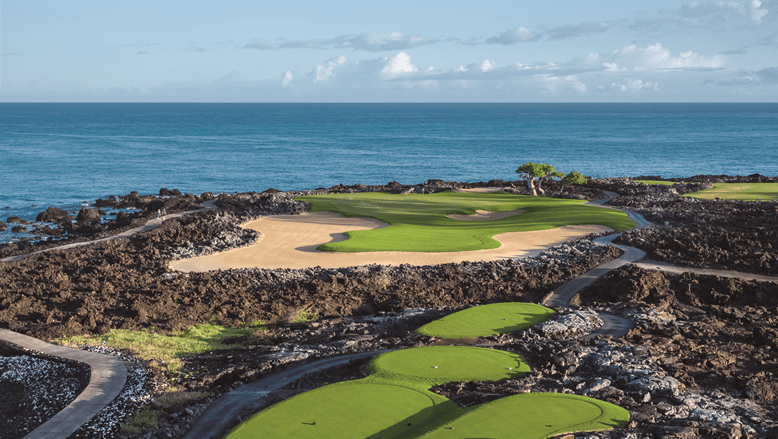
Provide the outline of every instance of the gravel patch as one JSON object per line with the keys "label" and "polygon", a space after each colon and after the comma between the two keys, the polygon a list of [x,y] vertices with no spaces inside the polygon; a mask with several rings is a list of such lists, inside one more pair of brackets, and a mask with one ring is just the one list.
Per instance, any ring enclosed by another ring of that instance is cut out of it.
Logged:
{"label": "gravel patch", "polygon": [[89,377],[88,367],[69,364],[28,355],[16,355],[12,356],[0,356],[0,395],[14,395],[14,398],[0,398],[0,438],[5,439],[22,438],[71,403],[85,387]]}

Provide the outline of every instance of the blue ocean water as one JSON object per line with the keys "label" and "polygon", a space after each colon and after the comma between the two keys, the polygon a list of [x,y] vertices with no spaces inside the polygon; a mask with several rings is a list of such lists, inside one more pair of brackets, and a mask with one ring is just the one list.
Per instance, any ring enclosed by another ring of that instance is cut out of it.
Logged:
{"label": "blue ocean water", "polygon": [[29,220],[50,205],[76,210],[81,202],[130,192],[155,193],[162,187],[195,193],[216,192],[311,189],[341,184],[384,184],[393,180],[411,184],[434,178],[459,181],[516,180],[515,168],[528,161],[550,163],[562,172],[576,171],[595,177],[650,175],[686,177],[698,174],[778,175],[778,105],[770,104],[236,104],[29,104],[1,103],[0,108],[0,219],[15,215]]}

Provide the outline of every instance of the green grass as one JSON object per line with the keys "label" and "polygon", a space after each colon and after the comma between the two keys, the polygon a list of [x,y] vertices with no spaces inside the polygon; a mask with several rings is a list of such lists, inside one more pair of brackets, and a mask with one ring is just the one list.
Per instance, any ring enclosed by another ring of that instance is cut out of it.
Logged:
{"label": "green grass", "polygon": [[443,397],[427,390],[431,385],[466,380],[490,381],[517,377],[530,370],[521,356],[504,351],[462,346],[435,346],[409,349],[382,354],[373,359],[370,366],[371,375],[364,379],[329,385],[296,396],[262,411],[234,429],[226,438],[239,439],[271,437],[362,439],[437,437],[543,438],[566,431],[601,430],[626,424],[630,418],[627,411],[607,403],[579,396],[560,394],[530,394],[516,395],[466,409]]}
{"label": "green grass", "polygon": [[766,201],[771,201],[778,200],[778,183],[714,183],[713,188],[686,194],[683,196],[701,199],[713,199],[717,197],[727,200],[736,200],[753,201],[757,200]]}
{"label": "green grass", "polygon": [[318,313],[309,309],[304,307],[297,311],[289,323],[306,323],[313,322],[317,321],[320,317]]}
{"label": "green grass", "polygon": [[[166,335],[147,329],[135,330],[115,329],[106,334],[100,335],[67,337],[56,340],[57,343],[66,345],[99,344],[103,342],[110,347],[117,349],[127,349],[133,351],[139,358],[150,360],[162,369],[168,372],[177,372],[183,365],[181,358],[213,350],[238,348],[250,344],[259,344],[268,337],[268,331],[262,328],[235,328],[225,327],[208,323],[194,326]],[[230,339],[243,338],[238,342],[230,342]]]}
{"label": "green grass", "polygon": [[514,302],[510,303],[497,303],[478,306],[466,309],[429,323],[416,330],[418,334],[447,339],[484,337],[517,331],[545,321],[554,314],[553,310],[539,305],[528,303]]}
{"label": "green grass", "polygon": [[145,406],[129,420],[122,425],[121,430],[126,433],[134,434],[138,434],[149,428],[155,428],[158,423],[158,418],[162,409],[175,406],[191,400],[208,396],[211,393],[202,391],[188,391],[173,387],[154,400],[160,408],[156,409],[149,406]]}
{"label": "green grass", "polygon": [[672,185],[678,183],[673,181],[655,180],[634,180],[634,182],[643,183],[650,185]]}
{"label": "green grass", "polygon": [[526,362],[520,355],[498,350],[473,347],[453,346],[428,346],[419,348],[402,350],[379,355],[371,363],[370,371],[373,379],[380,379],[409,386],[420,386],[425,388],[450,382],[465,381],[476,379],[484,381],[496,381],[509,378],[517,378],[530,370]]}
{"label": "green grass", "polygon": [[[373,230],[351,231],[346,233],[348,240],[320,245],[318,250],[346,252],[392,251],[423,252],[454,252],[498,248],[500,243],[492,238],[495,234],[510,232],[545,230],[570,225],[601,225],[624,231],[637,225],[622,212],[584,204],[583,200],[571,200],[515,195],[503,192],[483,193],[458,193],[449,191],[435,194],[414,194],[400,195],[381,193],[332,194],[326,195],[299,197],[294,199],[311,202],[312,212],[325,211],[337,212],[349,217],[371,217],[390,223],[389,227]],[[463,221],[447,218],[451,214],[472,215],[477,210],[500,212],[523,208],[523,214],[492,221]]]}
{"label": "green grass", "polygon": [[625,425],[629,420],[629,411],[614,405],[582,396],[556,393],[531,393],[511,396],[466,409],[464,414],[423,436],[424,439],[451,438],[465,438],[486,437],[484,433],[491,438],[507,438],[540,439],[571,432],[605,430]]}

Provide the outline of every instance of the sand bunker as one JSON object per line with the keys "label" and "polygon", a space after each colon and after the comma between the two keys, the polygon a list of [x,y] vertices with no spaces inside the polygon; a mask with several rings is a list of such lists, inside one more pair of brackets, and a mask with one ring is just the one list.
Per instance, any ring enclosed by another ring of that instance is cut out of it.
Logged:
{"label": "sand bunker", "polygon": [[258,242],[249,246],[211,255],[171,262],[170,269],[188,272],[235,268],[290,268],[295,269],[319,266],[326,268],[336,268],[371,264],[398,265],[404,263],[415,265],[428,265],[469,261],[483,261],[532,256],[552,246],[594,233],[598,233],[613,230],[604,226],[568,226],[550,230],[526,232],[514,232],[495,235],[495,239],[501,243],[501,247],[494,249],[459,252],[426,253],[414,252],[375,252],[353,253],[323,252],[316,250],[319,245],[346,239],[343,233],[347,231],[373,229],[389,226],[384,221],[368,218],[349,218],[332,212],[318,212],[299,215],[283,215],[266,217],[248,223],[243,226],[263,233]]}
{"label": "sand bunker", "polygon": [[448,218],[464,221],[485,221],[496,220],[522,214],[525,211],[522,209],[518,209],[514,210],[501,212],[493,212],[481,210],[476,210],[476,214],[472,215],[464,215],[454,214],[448,215]]}

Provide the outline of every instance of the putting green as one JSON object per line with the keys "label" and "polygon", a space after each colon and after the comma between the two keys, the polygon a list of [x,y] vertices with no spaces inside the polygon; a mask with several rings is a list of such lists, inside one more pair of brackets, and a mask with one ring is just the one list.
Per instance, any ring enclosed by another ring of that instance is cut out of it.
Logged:
{"label": "putting green", "polygon": [[[434,194],[414,194],[400,195],[379,193],[332,194],[294,198],[311,203],[311,212],[328,211],[340,213],[348,217],[371,217],[387,222],[390,226],[378,229],[347,232],[348,240],[320,245],[317,249],[325,251],[354,252],[383,251],[428,252],[455,252],[498,248],[501,244],[492,237],[500,233],[544,230],[573,225],[601,225],[624,231],[637,225],[621,211],[583,204],[585,201],[514,195],[503,192],[483,193],[460,193],[448,191]],[[523,209],[522,214],[491,221],[464,221],[448,218],[450,214],[473,215],[478,210],[493,212],[502,212]]]}
{"label": "putting green", "polygon": [[[372,384],[359,380],[325,386],[296,396],[262,411],[235,429],[227,437],[231,439],[260,438],[347,438],[362,439],[384,430],[398,430],[397,433],[407,431],[407,422],[420,425],[426,422],[436,401],[446,400],[442,397],[432,398],[426,392],[388,384]],[[406,427],[400,428],[403,421]]]}
{"label": "putting green", "polygon": [[517,331],[545,321],[554,314],[553,310],[536,304],[515,302],[482,305],[469,308],[452,314],[427,324],[418,329],[418,334],[448,339],[457,338],[469,338],[482,337]]}
{"label": "putting green", "polygon": [[[272,438],[357,438],[388,439],[488,437],[492,438],[539,439],[567,432],[603,430],[625,425],[629,420],[629,412],[617,406],[582,396],[553,393],[524,394],[511,396],[470,408],[463,408],[444,397],[427,390],[434,385],[463,381],[493,381],[518,377],[531,370],[521,355],[498,350],[460,346],[428,346],[385,353],[374,358],[370,364],[371,375],[364,379],[329,385],[298,395],[260,412],[231,431],[227,439]],[[476,321],[491,313],[499,315],[504,312],[527,315],[532,319],[545,313],[546,308],[518,307],[511,303],[501,307],[487,305],[480,307],[486,310]]]}
{"label": "putting green", "polygon": [[713,199],[717,197],[729,200],[733,200],[756,201],[754,200],[769,201],[778,200],[778,183],[714,183],[713,188],[686,194],[682,196],[687,197],[703,199]]}
{"label": "putting green", "polygon": [[442,425],[435,430],[421,437],[426,439],[447,438],[474,438],[478,437],[503,438],[540,439],[569,432],[605,430],[625,425],[629,419],[629,411],[614,405],[582,396],[556,393],[534,393],[509,396],[468,409],[467,413],[453,421]]}
{"label": "putting green", "polygon": [[371,375],[378,379],[404,383],[411,386],[415,382],[421,382],[423,388],[445,383],[472,380],[476,376],[478,380],[491,381],[519,377],[531,369],[520,355],[499,350],[460,346],[428,346],[418,348],[401,350],[379,355],[371,363]]}

